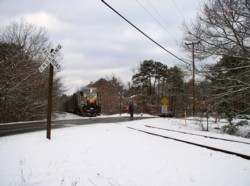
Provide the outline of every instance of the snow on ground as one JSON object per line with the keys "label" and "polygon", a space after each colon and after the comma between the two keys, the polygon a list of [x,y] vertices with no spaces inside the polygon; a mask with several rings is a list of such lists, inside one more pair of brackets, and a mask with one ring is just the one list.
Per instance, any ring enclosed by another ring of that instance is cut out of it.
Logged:
{"label": "snow on ground", "polygon": [[[183,125],[181,119],[166,119],[162,123],[162,118],[154,119],[154,123],[151,122],[151,120],[146,120],[141,124],[133,125],[129,124],[128,126],[133,128],[152,133],[168,137],[186,141],[193,143],[215,147],[219,149],[223,149],[228,151],[232,151],[236,153],[245,154],[250,154],[250,139],[243,138],[235,136],[228,135],[210,132],[205,131],[201,131],[200,125],[194,124],[197,122],[192,121],[188,121],[187,127]],[[232,141],[238,144],[232,146]],[[225,140],[213,139],[215,138],[220,138]],[[201,137],[205,135],[207,137]]]}
{"label": "snow on ground", "polygon": [[[0,138],[0,186],[17,185],[61,186],[59,185],[110,186],[188,186],[236,186],[234,185],[246,186],[250,186],[250,161],[239,157],[194,146],[168,139],[158,137],[146,134],[127,128],[127,126],[138,128],[143,127],[145,124],[154,126],[185,130],[182,119],[172,119],[154,118],[143,120],[137,120],[119,123],[85,125],[52,130],[52,140],[46,139],[46,131],[22,134]],[[195,130],[195,121],[189,120],[186,125],[187,130]],[[236,143],[230,143],[232,149],[238,147]],[[250,140],[237,137],[237,140],[243,140]],[[68,114],[65,118],[71,118]],[[228,134],[226,138],[231,138]],[[250,144],[246,148],[250,149]],[[220,134],[215,135],[226,136]]]}

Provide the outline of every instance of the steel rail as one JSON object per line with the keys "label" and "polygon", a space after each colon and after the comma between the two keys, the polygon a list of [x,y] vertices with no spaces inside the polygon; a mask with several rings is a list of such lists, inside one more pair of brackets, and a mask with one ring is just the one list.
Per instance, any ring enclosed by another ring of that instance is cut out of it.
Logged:
{"label": "steel rail", "polygon": [[243,154],[239,153],[226,150],[210,146],[205,145],[192,142],[188,141],[175,138],[162,135],[153,133],[154,132],[143,131],[145,130],[138,129],[131,127],[127,126],[127,128],[138,131],[144,133],[159,137],[160,137],[173,140],[184,143],[192,145],[197,146],[204,148],[210,149],[211,150],[220,152],[232,155],[235,155],[244,159],[250,160],[250,155]]}
{"label": "steel rail", "polygon": [[206,138],[216,139],[226,141],[238,143],[246,144],[250,145],[250,143],[246,142],[239,141],[233,140],[222,138],[215,137],[206,135],[196,134],[182,131],[178,131],[170,129],[160,128],[162,127],[157,127],[146,125],[145,126],[145,127],[158,129],[163,130],[169,131],[173,132],[186,134],[191,135],[198,136]]}

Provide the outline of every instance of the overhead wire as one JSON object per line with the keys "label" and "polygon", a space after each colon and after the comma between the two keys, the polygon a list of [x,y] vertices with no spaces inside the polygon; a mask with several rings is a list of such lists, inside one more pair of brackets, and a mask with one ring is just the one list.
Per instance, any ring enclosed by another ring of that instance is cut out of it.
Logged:
{"label": "overhead wire", "polygon": [[[169,32],[163,24],[159,21],[158,20],[151,12],[150,14],[150,11],[146,9],[146,8],[142,3],[137,0],[136,1],[140,6],[149,16],[153,18],[156,23],[158,24],[167,32],[173,37],[174,37],[176,36],[172,35],[173,34]],[[148,3],[151,7],[152,8],[153,8],[156,13],[157,11],[148,1]],[[159,13],[157,13],[157,14],[160,18]],[[162,16],[161,19],[163,19]]]}
{"label": "overhead wire", "polygon": [[184,16],[180,10],[176,2],[174,1],[176,0],[172,0],[172,1],[178,12],[181,16],[184,21],[185,19],[185,17]]}
{"label": "overhead wire", "polygon": [[188,65],[192,65],[186,61],[183,59],[182,59],[171,52],[164,47],[154,40],[140,29],[132,23],[117,11],[111,6],[103,0],[101,0],[103,3],[113,11],[123,19],[137,30],[146,37],[158,46],[171,55],[180,61]]}
{"label": "overhead wire", "polygon": [[141,7],[146,13],[147,11],[147,14],[151,16],[165,31],[165,27],[152,15],[154,14],[152,14],[145,8],[146,7],[141,4],[143,3],[141,3],[137,0],[135,0]]}
{"label": "overhead wire", "polygon": [[152,4],[149,0],[146,0],[149,5],[154,11],[157,15],[165,24],[166,25],[170,28],[171,32],[171,33],[167,30],[165,29],[167,32],[177,40],[178,40],[178,37],[174,31],[172,32],[171,26],[170,25],[166,20],[160,13]]}

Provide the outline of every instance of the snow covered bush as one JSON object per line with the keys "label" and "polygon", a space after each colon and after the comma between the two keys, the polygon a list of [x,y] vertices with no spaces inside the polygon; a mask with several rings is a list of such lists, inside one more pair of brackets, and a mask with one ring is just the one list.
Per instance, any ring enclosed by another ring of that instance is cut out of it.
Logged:
{"label": "snow covered bush", "polygon": [[232,123],[230,123],[227,125],[222,126],[221,130],[223,130],[221,131],[231,135],[235,135],[238,129],[237,126]]}
{"label": "snow covered bush", "polygon": [[246,120],[241,120],[237,122],[229,122],[229,124],[227,125],[225,125],[221,127],[221,131],[231,135],[235,135],[249,138],[250,136],[250,131],[249,127],[247,127],[249,124],[250,123]]}

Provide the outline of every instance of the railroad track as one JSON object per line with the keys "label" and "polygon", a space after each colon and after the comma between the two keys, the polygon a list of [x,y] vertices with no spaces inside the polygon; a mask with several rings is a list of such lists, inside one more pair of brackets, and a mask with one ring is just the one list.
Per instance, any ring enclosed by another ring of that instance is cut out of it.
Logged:
{"label": "railroad track", "polygon": [[232,142],[246,144],[250,145],[250,142],[246,142],[233,140],[229,139],[221,138],[211,136],[198,134],[190,133],[191,132],[178,131],[170,129],[163,128],[157,127],[146,125],[145,126],[145,127],[158,129],[168,131],[179,133],[187,134],[196,136],[205,137],[203,138],[217,139],[219,140]]}
{"label": "railroad track", "polygon": [[[241,152],[237,152],[226,149],[216,147],[212,145],[207,145],[190,141],[165,135],[164,135],[157,133],[154,131],[143,130],[143,129],[131,127],[132,126],[127,126],[127,128],[144,133],[155,136],[164,138],[173,140],[184,143],[197,146],[200,147],[224,153],[232,155],[236,155],[237,156],[245,159],[250,160],[250,154],[243,153]],[[233,142],[240,143],[239,141],[230,140],[226,140],[229,142]],[[157,129],[157,127],[147,126],[144,127],[149,128],[153,128]],[[216,140],[224,140],[221,138],[213,138]],[[184,133],[188,135],[194,135],[191,133]],[[243,142],[244,145],[249,145],[249,143],[245,143]],[[196,136],[203,137],[205,136],[199,135]],[[157,130],[162,130],[161,128]],[[176,130],[175,132],[177,132]]]}

